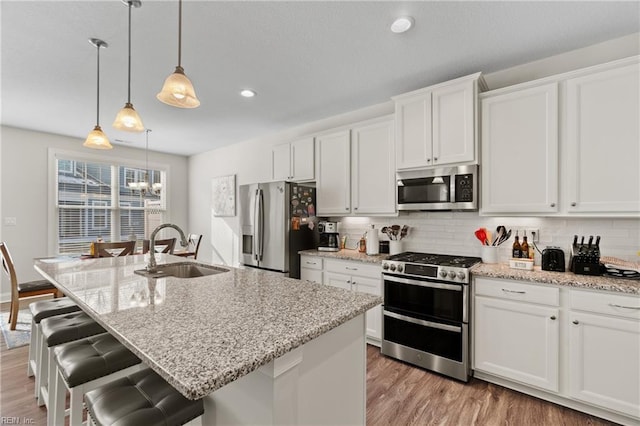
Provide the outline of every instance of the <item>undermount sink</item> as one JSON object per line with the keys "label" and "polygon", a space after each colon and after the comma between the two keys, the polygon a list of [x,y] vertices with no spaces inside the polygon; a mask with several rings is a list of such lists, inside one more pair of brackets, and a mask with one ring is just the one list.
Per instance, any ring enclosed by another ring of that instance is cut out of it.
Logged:
{"label": "undermount sink", "polygon": [[230,270],[214,266],[199,263],[187,262],[182,262],[176,263],[158,265],[156,271],[150,272],[145,269],[133,271],[137,274],[153,278],[160,278],[170,276],[178,278],[195,278],[227,272]]}

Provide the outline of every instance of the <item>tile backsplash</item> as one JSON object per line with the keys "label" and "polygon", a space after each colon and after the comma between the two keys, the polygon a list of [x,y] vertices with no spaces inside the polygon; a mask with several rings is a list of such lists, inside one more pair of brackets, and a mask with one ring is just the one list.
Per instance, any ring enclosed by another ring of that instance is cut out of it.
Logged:
{"label": "tile backsplash", "polygon": [[[512,231],[512,237],[498,248],[498,261],[505,262],[510,258],[512,242],[517,229],[521,237],[524,230],[539,229],[539,239],[538,246],[541,251],[547,246],[557,246],[563,249],[568,260],[570,246],[574,235],[587,237],[601,235],[600,247],[602,256],[612,256],[631,261],[640,261],[640,220],[632,218],[597,218],[503,217],[484,217],[475,212],[401,212],[398,217],[336,217],[330,219],[339,222],[338,230],[342,236],[346,235],[350,238],[359,238],[374,224],[378,232],[384,226],[395,224],[410,226],[407,237],[403,239],[403,250],[480,257],[481,245],[474,235],[474,231],[482,226],[495,234],[496,226],[503,225]],[[540,254],[536,253],[536,264],[540,264]],[[386,235],[379,233],[381,240],[387,239]],[[533,238],[528,232],[529,242]]]}

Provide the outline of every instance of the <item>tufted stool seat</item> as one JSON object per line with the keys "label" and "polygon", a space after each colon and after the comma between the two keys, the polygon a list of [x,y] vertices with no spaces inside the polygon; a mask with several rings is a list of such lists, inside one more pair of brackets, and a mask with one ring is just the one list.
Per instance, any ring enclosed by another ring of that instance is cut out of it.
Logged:
{"label": "tufted stool seat", "polygon": [[[40,333],[41,333],[40,324],[41,320],[50,317],[80,311],[80,308],[70,299],[65,297],[48,300],[35,302],[28,305],[32,316],[31,327],[31,334],[30,339],[28,368],[27,375],[30,376],[39,374],[39,361],[40,357],[39,353],[41,340]],[[36,390],[36,398],[37,396],[37,388]]]}
{"label": "tufted stool seat", "polygon": [[54,347],[52,368],[58,367],[54,391],[50,393],[48,420],[48,424],[59,425],[64,424],[66,391],[70,391],[70,425],[82,425],[83,394],[107,382],[124,376],[138,370],[141,363],[140,359],[123,345],[114,337],[108,333],[104,333]]}
{"label": "tufted stool seat", "polygon": [[149,369],[145,369],[121,379],[109,383],[85,394],[85,400],[90,419],[95,425],[101,426],[117,424],[118,426],[159,425],[165,426],[176,425],[182,425],[201,416],[204,412],[203,400],[191,400],[187,399],[157,374]]}
{"label": "tufted stool seat", "polygon": [[39,361],[39,371],[41,373],[36,375],[36,384],[38,391],[38,405],[43,405],[48,404],[49,396],[48,382],[54,383],[56,369],[52,362],[53,354],[52,347],[65,343],[98,334],[104,333],[106,330],[84,312],[79,311],[42,319],[40,323],[41,331],[41,345]]}

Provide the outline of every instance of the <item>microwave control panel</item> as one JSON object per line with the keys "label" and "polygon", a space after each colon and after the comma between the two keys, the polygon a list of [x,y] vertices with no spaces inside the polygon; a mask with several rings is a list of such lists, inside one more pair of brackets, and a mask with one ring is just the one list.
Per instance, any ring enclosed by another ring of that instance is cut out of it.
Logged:
{"label": "microwave control panel", "polygon": [[462,174],[460,175],[455,175],[455,202],[473,202],[473,174]]}

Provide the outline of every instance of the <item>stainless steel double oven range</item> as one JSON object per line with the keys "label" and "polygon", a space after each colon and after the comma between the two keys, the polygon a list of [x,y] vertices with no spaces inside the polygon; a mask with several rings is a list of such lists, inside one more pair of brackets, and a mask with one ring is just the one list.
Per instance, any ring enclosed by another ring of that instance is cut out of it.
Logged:
{"label": "stainless steel double oven range", "polygon": [[470,370],[469,331],[469,299],[470,268],[481,260],[479,258],[407,252],[392,256],[381,264],[384,290],[382,354],[467,382]]}

